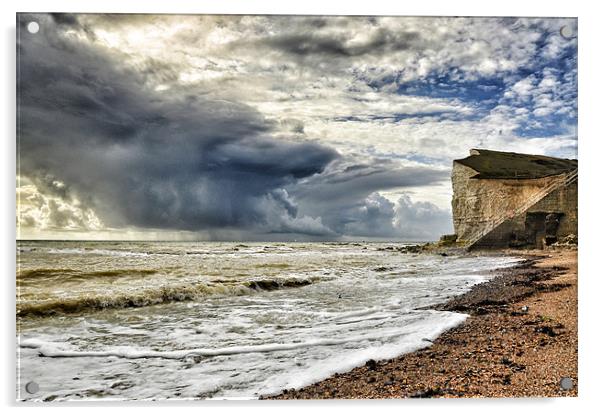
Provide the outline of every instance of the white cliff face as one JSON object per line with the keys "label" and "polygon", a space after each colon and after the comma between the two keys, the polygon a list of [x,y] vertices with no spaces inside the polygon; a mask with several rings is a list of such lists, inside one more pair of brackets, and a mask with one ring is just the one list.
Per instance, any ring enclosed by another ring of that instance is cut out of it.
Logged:
{"label": "white cliff face", "polygon": [[[540,190],[558,178],[556,176],[534,179],[472,179],[478,172],[471,168],[454,161],[452,173],[452,184],[453,190],[452,207],[455,232],[458,236],[458,241],[465,240],[502,215],[515,211],[525,203]],[[565,216],[567,221],[574,222],[574,226],[567,222],[561,229],[573,229],[576,234],[576,184],[552,193],[528,211],[545,207],[546,211],[566,212]],[[524,214],[511,219],[505,228],[508,232],[524,232]]]}

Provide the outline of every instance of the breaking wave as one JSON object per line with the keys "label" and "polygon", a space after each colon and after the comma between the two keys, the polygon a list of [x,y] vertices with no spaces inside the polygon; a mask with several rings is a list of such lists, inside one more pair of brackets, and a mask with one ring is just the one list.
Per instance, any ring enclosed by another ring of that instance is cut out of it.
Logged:
{"label": "breaking wave", "polygon": [[144,252],[138,252],[125,250],[103,249],[70,248],[63,248],[59,249],[51,249],[47,251],[50,254],[62,254],[60,255],[68,254],[79,255],[86,254],[99,255],[110,256],[133,257],[146,257],[150,255],[150,253]]}
{"label": "breaking wave", "polygon": [[108,277],[129,277],[136,276],[140,277],[150,275],[157,274],[159,270],[151,269],[114,269],[102,271],[87,271],[83,272],[67,268],[38,268],[34,269],[18,271],[16,280],[21,281],[55,278],[60,278],[62,281],[66,279],[73,278],[81,279],[85,278]]}
{"label": "breaking wave", "polygon": [[137,291],[115,292],[105,294],[99,293],[89,293],[76,297],[59,298],[51,300],[37,301],[25,301],[17,304],[17,317],[49,316],[60,314],[68,314],[107,309],[143,307],[165,303],[197,300],[210,295],[220,295],[227,296],[251,294],[256,291],[270,291],[280,289],[301,287],[314,283],[318,278],[273,278],[242,281],[213,280],[209,282],[189,283],[185,285],[165,286],[148,288]]}
{"label": "breaking wave", "polygon": [[[18,345],[23,348],[37,349],[42,356],[49,357],[114,357],[131,359],[150,358],[175,359],[184,359],[191,356],[211,357],[255,353],[264,353],[302,349],[323,346],[335,346],[370,341],[379,340],[386,343],[392,339],[407,336],[415,333],[417,327],[425,329],[423,321],[418,324],[400,328],[391,328],[358,335],[334,338],[316,338],[300,342],[284,343],[267,343],[252,345],[231,346],[218,348],[197,348],[178,350],[163,350],[141,349],[128,346],[111,347],[100,350],[78,350],[71,348],[64,344],[49,342],[34,338],[23,340]],[[461,314],[440,312],[441,321],[428,328],[431,337],[435,337],[447,328],[455,326],[461,323],[466,319],[467,315]],[[417,348],[429,345],[430,341],[418,338],[414,340]]]}

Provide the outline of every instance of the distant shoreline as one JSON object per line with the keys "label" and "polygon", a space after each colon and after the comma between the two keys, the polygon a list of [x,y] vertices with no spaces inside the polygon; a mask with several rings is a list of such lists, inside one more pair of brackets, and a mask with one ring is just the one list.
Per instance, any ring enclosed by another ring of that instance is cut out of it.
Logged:
{"label": "distant shoreline", "polygon": [[[286,390],[277,395],[260,397],[263,399],[358,399],[456,397],[532,397],[577,396],[577,250],[559,249],[542,251],[504,250],[502,254],[528,258],[513,268],[492,270],[497,276],[487,282],[474,286],[470,291],[431,308],[470,314],[466,322],[450,330],[434,340],[431,347],[388,360],[377,362],[373,360],[344,374],[336,374],[324,380],[297,390]],[[561,377],[571,377],[575,387],[567,391],[561,389],[559,384]]]}

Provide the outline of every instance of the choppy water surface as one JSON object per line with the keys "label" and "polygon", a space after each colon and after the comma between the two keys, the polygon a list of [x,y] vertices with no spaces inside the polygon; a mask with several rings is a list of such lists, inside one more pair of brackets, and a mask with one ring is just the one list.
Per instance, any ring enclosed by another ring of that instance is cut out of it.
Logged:
{"label": "choppy water surface", "polygon": [[[359,365],[369,359],[389,358],[426,346],[429,340],[466,319],[464,314],[416,309],[444,301],[491,277],[490,269],[516,264],[519,258],[497,257],[442,257],[437,255],[403,254],[388,248],[401,244],[244,243],[19,242],[17,286],[18,350],[18,398],[30,400],[210,398],[252,398],[290,388],[296,388]],[[32,380],[40,385],[39,393],[28,394],[23,385]]]}

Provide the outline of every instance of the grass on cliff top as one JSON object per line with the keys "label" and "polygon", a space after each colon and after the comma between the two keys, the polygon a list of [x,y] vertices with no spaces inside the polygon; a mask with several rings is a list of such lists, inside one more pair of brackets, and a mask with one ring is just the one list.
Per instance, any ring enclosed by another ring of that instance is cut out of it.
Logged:
{"label": "grass on cliff top", "polygon": [[469,167],[475,170],[479,173],[475,178],[497,178],[501,179],[516,178],[539,178],[561,174],[576,169],[578,165],[577,160],[555,158],[545,156],[493,151],[489,150],[478,150],[479,155],[472,155],[463,159],[454,161]]}

